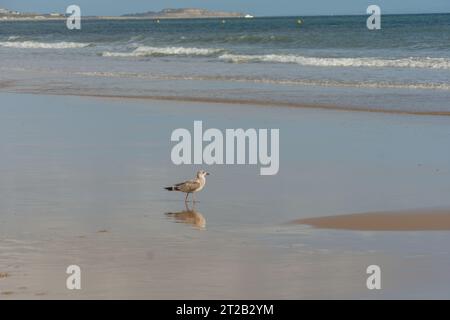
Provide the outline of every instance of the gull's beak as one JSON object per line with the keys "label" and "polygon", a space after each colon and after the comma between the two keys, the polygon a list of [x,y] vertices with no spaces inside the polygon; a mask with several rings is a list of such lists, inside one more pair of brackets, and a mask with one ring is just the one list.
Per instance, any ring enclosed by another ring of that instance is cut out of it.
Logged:
{"label": "gull's beak", "polygon": [[210,175],[210,173],[208,172],[206,172],[206,175]]}

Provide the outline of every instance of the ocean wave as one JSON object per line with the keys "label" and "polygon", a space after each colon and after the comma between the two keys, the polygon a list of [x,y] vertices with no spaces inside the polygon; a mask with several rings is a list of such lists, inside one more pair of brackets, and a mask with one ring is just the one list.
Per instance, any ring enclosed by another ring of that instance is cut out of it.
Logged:
{"label": "ocean wave", "polygon": [[173,47],[157,47],[141,46],[130,52],[109,52],[111,51],[102,52],[101,55],[105,57],[146,57],[171,56],[211,56],[226,52],[222,49],[204,48]]}
{"label": "ocean wave", "polygon": [[257,35],[248,34],[244,35],[230,36],[224,38],[222,42],[229,43],[239,43],[237,44],[244,43],[254,44],[261,43],[286,43],[293,42],[293,39],[291,37],[282,35]]}
{"label": "ocean wave", "polygon": [[255,63],[259,62],[278,63],[286,63],[297,64],[307,66],[334,67],[366,67],[381,68],[385,67],[396,68],[418,68],[441,69],[450,69],[450,59],[440,58],[432,58],[428,57],[420,58],[413,58],[415,57],[396,59],[364,58],[335,58],[309,57],[293,55],[281,55],[277,54],[257,55],[224,54],[218,57],[222,60],[233,63]]}
{"label": "ocean wave", "polygon": [[181,43],[202,43],[233,44],[253,44],[286,43],[296,42],[296,39],[286,35],[262,34],[239,34],[237,35],[203,35],[194,37],[190,36],[183,36],[179,37],[178,42]]}
{"label": "ocean wave", "polygon": [[13,41],[6,42],[0,42],[0,46],[5,47],[11,48],[32,49],[65,49],[84,48],[92,45],[90,43],[72,42],[60,42],[50,43],[31,41],[25,41],[21,42]]}

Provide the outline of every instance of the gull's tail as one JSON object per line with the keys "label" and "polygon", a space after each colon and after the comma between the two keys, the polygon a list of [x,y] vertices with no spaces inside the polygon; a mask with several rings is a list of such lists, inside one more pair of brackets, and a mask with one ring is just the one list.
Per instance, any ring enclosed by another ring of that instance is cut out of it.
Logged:
{"label": "gull's tail", "polygon": [[170,191],[178,191],[178,189],[179,188],[175,187],[171,186],[173,187],[166,187],[163,189]]}

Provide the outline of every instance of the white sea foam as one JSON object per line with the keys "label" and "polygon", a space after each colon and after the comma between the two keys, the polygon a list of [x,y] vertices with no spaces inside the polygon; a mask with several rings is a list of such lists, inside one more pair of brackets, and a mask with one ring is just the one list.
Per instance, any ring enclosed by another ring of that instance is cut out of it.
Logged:
{"label": "white sea foam", "polygon": [[0,42],[0,46],[5,47],[11,48],[30,49],[66,49],[83,48],[92,45],[88,43],[72,42],[59,42],[51,43],[31,41],[25,41],[21,42],[15,41],[9,41],[5,42]]}
{"label": "white sea foam", "polygon": [[260,55],[249,55],[223,54],[218,58],[224,61],[235,63],[267,62],[272,63],[286,63],[297,64],[307,66],[334,67],[368,67],[381,68],[385,67],[396,68],[418,68],[441,69],[450,69],[450,59],[442,58],[428,58],[430,57],[418,58],[413,57],[397,59],[363,58],[335,58],[309,57],[294,55],[280,55],[276,54]]}
{"label": "white sea foam", "polygon": [[158,56],[210,56],[222,53],[225,51],[221,49],[203,48],[197,48],[175,47],[157,47],[141,46],[130,52],[111,52],[107,51],[100,54],[105,57],[135,57]]}

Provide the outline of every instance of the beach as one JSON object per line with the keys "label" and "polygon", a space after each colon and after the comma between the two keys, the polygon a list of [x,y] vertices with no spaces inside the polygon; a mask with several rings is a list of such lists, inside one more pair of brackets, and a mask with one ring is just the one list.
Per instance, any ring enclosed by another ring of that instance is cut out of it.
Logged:
{"label": "beach", "polygon": [[[450,155],[444,147],[450,136],[449,117],[395,115],[323,110],[164,101],[1,93],[1,143],[2,157],[0,161],[1,228],[0,279],[2,299],[100,298],[173,299],[218,298],[296,299],[305,298],[448,298],[446,271],[450,264],[448,249],[449,234],[445,231],[420,231],[382,232],[325,230],[290,223],[297,219],[358,212],[407,210],[417,208],[450,207],[446,195],[449,189]],[[198,166],[170,166],[170,133],[174,128],[189,127],[200,114],[207,127],[282,127],[280,173],[272,178],[260,176],[257,166],[212,166],[207,188],[199,194],[195,210],[186,210],[182,195],[167,193],[162,187],[182,178],[191,178]],[[367,265],[379,264],[383,271],[383,291],[371,292],[365,286]],[[72,264],[80,265],[83,273],[82,291],[70,291],[65,288],[66,268]],[[188,211],[202,221],[175,219],[174,214],[183,217]]]}
{"label": "beach", "polygon": [[[300,27],[295,17],[218,20],[214,19],[164,20],[158,24],[142,20],[85,20],[81,32],[69,32],[60,21],[0,21],[0,299],[422,299],[450,299],[449,211],[450,175],[450,58],[448,14],[429,15],[386,15],[381,32],[367,32],[365,16],[305,17]],[[193,130],[195,121],[202,121],[203,129],[279,129],[279,170],[276,175],[261,176],[260,165],[175,165],[171,158],[174,129]],[[205,188],[195,196],[199,203],[185,205],[184,194],[163,190],[175,183],[193,178],[200,169],[210,171]],[[81,268],[81,290],[67,290],[67,269],[72,264]],[[367,267],[380,266],[382,290],[367,289]]]}

